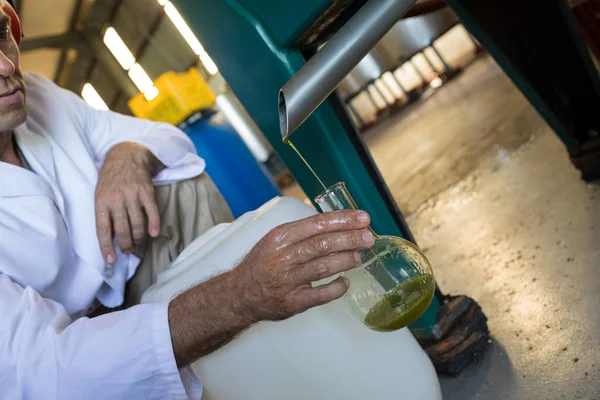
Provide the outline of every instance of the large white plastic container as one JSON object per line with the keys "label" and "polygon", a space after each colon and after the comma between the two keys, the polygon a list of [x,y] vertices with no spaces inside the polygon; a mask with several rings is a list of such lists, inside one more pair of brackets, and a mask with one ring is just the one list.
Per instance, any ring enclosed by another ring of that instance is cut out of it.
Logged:
{"label": "large white plastic container", "polygon": [[[194,363],[193,369],[204,385],[203,399],[213,400],[250,400],[365,399],[441,400],[441,394],[437,377],[430,360],[407,329],[386,333],[371,331],[348,314],[342,301],[335,301],[327,305],[315,308],[287,320],[278,322],[262,322],[248,329],[231,343]],[[165,302],[192,285],[234,267],[253,246],[273,227],[315,214],[315,210],[299,200],[287,197],[277,197],[257,210],[244,215],[232,223],[216,226],[194,241],[180,256],[171,268],[160,275],[157,282],[144,293],[142,302]]]}

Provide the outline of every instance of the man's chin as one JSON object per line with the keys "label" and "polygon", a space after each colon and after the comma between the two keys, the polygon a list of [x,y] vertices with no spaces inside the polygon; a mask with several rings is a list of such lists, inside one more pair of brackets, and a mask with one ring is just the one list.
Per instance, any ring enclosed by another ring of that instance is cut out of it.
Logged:
{"label": "man's chin", "polygon": [[26,121],[27,115],[27,111],[25,105],[21,105],[18,107],[1,107],[5,109],[0,109],[0,132],[11,130],[16,128],[21,125]]}

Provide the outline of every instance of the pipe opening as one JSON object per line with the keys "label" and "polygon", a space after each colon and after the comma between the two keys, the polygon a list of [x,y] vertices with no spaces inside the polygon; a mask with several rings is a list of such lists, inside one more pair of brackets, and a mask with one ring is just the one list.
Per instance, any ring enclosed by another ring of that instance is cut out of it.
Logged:
{"label": "pipe opening", "polygon": [[285,142],[289,139],[288,134],[288,122],[287,109],[286,105],[285,96],[283,90],[280,89],[278,99],[278,109],[279,115],[280,131],[283,141]]}

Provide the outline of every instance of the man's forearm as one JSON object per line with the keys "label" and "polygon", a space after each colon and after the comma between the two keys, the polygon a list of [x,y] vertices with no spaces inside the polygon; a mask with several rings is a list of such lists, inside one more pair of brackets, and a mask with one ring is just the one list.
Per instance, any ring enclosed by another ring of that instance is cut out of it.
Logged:
{"label": "man's forearm", "polygon": [[370,248],[374,245],[374,236],[366,229],[370,221],[368,214],[360,211],[345,210],[337,212],[321,214],[282,225],[273,229],[263,237],[234,269],[207,281],[179,295],[169,305],[169,323],[173,348],[178,367],[184,366],[224,345],[253,323],[264,320],[272,321],[281,320],[342,297],[349,287],[348,278],[340,277],[326,284],[313,287],[313,283],[360,266],[359,249]]}
{"label": "man's forearm", "polygon": [[174,352],[178,367],[182,367],[215,350],[227,343],[249,326],[256,322],[256,318],[252,315],[248,306],[244,303],[240,291],[240,286],[234,271],[217,276],[179,295],[169,305],[169,322]]}

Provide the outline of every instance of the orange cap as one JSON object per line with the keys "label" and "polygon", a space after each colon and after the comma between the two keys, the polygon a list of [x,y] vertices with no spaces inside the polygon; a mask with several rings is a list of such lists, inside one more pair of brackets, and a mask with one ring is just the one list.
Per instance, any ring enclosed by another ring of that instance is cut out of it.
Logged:
{"label": "orange cap", "polygon": [[19,18],[16,12],[12,6],[11,6],[7,1],[1,9],[9,16],[11,20],[10,24],[10,28],[13,35],[18,46],[19,46],[22,38],[21,26]]}

